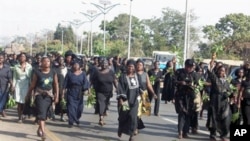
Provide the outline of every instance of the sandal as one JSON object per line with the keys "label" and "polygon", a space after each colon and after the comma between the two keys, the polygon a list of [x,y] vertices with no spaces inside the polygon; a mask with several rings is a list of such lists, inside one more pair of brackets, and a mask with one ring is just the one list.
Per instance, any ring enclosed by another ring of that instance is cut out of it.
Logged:
{"label": "sandal", "polygon": [[41,139],[44,140],[46,139],[46,134],[44,132],[41,136]]}
{"label": "sandal", "polygon": [[122,132],[118,130],[118,137],[121,138],[122,134]]}
{"label": "sandal", "polygon": [[103,120],[99,120],[99,125],[101,126],[105,125],[104,121]]}
{"label": "sandal", "polygon": [[138,129],[135,129],[134,134],[135,135],[139,134],[138,133]]}
{"label": "sandal", "polygon": [[40,129],[38,128],[37,132],[37,136],[40,137],[42,136],[42,133]]}
{"label": "sandal", "polygon": [[129,139],[129,141],[134,141],[133,137],[131,136]]}

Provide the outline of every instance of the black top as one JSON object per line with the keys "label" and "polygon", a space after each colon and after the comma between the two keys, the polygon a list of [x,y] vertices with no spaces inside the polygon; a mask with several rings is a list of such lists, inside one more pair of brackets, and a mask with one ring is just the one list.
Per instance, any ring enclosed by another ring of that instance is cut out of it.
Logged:
{"label": "black top", "polygon": [[243,81],[241,86],[244,87],[243,97],[246,98],[250,98],[250,81],[246,81],[248,80],[244,81]]}
{"label": "black top", "polygon": [[39,70],[35,71],[36,77],[37,75],[37,80],[36,87],[41,89],[44,90],[51,90],[53,87],[53,77],[56,73],[52,68],[49,73],[46,74],[41,72],[40,68]]}
{"label": "black top", "polygon": [[108,73],[106,73],[96,72],[96,73],[93,80],[94,80],[97,87],[95,88],[96,92],[105,93],[109,93],[113,91],[113,83],[115,79],[115,75],[113,71],[111,70],[110,69]]}
{"label": "black top", "polygon": [[163,72],[160,70],[156,72],[156,71],[153,70],[155,69],[152,69],[148,71],[148,73],[149,77],[154,76],[155,77],[155,81],[154,85],[160,85],[160,79],[164,78],[163,77]]}
{"label": "black top", "polygon": [[176,81],[185,81],[187,85],[178,85],[177,83],[177,89],[180,90],[186,90],[186,89],[191,87],[188,87],[192,84],[198,84],[198,81],[200,77],[199,77],[198,73],[194,72],[195,71],[188,73],[184,70],[186,69],[178,69],[178,71],[177,69],[175,73],[176,79]]}

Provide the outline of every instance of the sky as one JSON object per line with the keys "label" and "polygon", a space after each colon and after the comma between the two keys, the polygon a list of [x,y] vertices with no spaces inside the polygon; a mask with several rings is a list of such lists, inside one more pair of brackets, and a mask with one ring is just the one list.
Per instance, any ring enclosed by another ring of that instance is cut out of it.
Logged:
{"label": "sky", "polygon": [[[82,14],[79,12],[87,13],[88,10],[94,10],[98,13],[100,12],[91,2],[102,6],[99,0],[0,0],[0,37],[13,37],[18,35],[22,36],[26,36],[30,34],[37,34],[45,32],[47,30],[55,30],[59,22],[64,26],[68,26],[70,21],[77,19],[83,22],[89,20]],[[194,25],[200,27],[207,25],[213,25],[218,22],[220,18],[232,13],[242,13],[246,15],[250,15],[250,0],[188,0],[189,9],[191,9],[198,18]],[[132,6],[131,11],[132,15],[137,17],[140,19],[148,19],[154,17],[160,17],[163,8],[169,8],[177,10],[183,13],[185,12],[186,0],[132,0]],[[106,20],[111,21],[116,16],[122,13],[125,13],[129,14],[130,6],[130,0],[109,0],[111,4],[108,6],[119,4],[109,11],[105,16]],[[100,31],[98,26],[99,26],[104,17],[103,13],[92,22],[93,31]],[[77,31],[78,34],[83,31],[90,30],[90,23],[84,23]]]}

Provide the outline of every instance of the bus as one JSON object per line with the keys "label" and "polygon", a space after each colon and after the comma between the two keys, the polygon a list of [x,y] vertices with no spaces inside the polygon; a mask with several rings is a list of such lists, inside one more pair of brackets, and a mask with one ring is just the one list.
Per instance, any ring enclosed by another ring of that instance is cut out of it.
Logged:
{"label": "bus", "polygon": [[[159,61],[160,65],[160,69],[164,69],[166,67],[166,63],[171,60],[177,55],[171,52],[165,51],[153,51],[152,56],[153,57],[155,61]],[[176,68],[180,68],[180,65],[176,64]]]}

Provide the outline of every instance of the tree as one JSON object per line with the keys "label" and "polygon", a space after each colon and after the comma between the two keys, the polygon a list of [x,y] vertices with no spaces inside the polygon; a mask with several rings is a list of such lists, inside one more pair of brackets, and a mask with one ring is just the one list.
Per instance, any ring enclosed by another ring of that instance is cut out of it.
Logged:
{"label": "tree", "polygon": [[60,23],[59,23],[57,27],[55,32],[54,33],[54,39],[56,40],[60,40],[61,42],[62,38],[62,30],[63,32],[63,39],[65,44],[72,43],[76,42],[75,41],[74,38],[74,34],[73,30],[71,26],[66,27],[62,27]]}
{"label": "tree", "polygon": [[[128,39],[129,31],[129,15],[127,14],[120,14],[111,21],[110,22],[106,22],[106,31],[109,33],[107,39],[108,39],[107,44],[107,48],[110,49],[110,53],[117,53],[120,55],[125,57],[127,52]],[[131,51],[131,56],[135,56],[142,55],[144,54],[142,50],[143,41],[145,36],[144,33],[144,28],[141,23],[141,22],[137,17],[133,16],[132,17],[132,23],[131,42]],[[101,29],[104,30],[103,27],[103,20],[102,23],[100,26]],[[116,42],[114,43],[108,43],[110,42]]]}
{"label": "tree", "polygon": [[231,57],[235,56],[239,58],[242,54],[246,43],[250,42],[250,16],[245,15],[241,13],[237,13],[239,14],[231,14],[227,15],[224,17],[220,18],[219,22],[214,25],[215,26],[211,25],[205,26],[203,29],[204,34],[205,32],[205,37],[209,38],[210,44],[209,43],[210,48],[214,46],[221,44],[224,46],[224,52],[226,57],[231,56]]}
{"label": "tree", "polygon": [[[163,8],[162,12],[162,16],[158,18],[154,17],[152,19],[148,19],[143,21],[149,33],[151,43],[147,43],[145,44],[149,46],[144,46],[145,49],[151,48],[151,50],[171,50],[172,47],[176,47],[181,49],[184,47],[184,43],[185,19],[185,14],[173,9],[167,8]],[[190,33],[191,31],[190,38],[191,42],[193,42],[199,40],[197,32],[198,32],[198,29],[192,26],[190,26]],[[191,12],[190,21],[191,23],[197,19],[195,15]]]}

